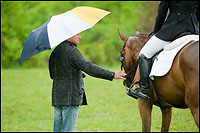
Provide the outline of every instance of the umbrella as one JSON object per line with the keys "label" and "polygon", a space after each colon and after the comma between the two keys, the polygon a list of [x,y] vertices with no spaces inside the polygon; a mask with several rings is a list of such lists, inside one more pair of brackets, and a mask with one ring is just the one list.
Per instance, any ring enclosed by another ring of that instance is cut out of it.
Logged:
{"label": "umbrella", "polygon": [[100,9],[92,7],[82,6],[81,7],[77,7],[71,10],[61,14],[53,16],[50,17],[49,20],[39,27],[31,32],[25,42],[24,45],[19,62],[20,63],[25,60],[43,51],[54,48],[56,46],[65,40],[83,31],[93,27],[95,24],[105,16],[109,14],[110,12]]}

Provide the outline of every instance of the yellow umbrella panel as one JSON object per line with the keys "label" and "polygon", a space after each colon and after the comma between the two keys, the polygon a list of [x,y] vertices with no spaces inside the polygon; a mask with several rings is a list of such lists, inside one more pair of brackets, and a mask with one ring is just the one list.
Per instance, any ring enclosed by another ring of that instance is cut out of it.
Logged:
{"label": "yellow umbrella panel", "polygon": [[83,6],[81,7],[77,7],[67,12],[73,14],[78,17],[85,21],[93,26],[100,20],[105,16],[109,14],[110,12],[111,14],[111,12],[96,8],[92,7],[87,7]]}

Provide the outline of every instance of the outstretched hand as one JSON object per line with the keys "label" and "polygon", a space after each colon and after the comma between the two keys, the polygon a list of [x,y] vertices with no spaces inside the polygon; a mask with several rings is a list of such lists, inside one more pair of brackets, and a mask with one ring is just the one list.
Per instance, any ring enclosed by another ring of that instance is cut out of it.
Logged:
{"label": "outstretched hand", "polygon": [[114,80],[115,79],[125,79],[123,80],[127,79],[124,77],[128,74],[125,73],[125,71],[117,71],[119,72],[115,72]]}

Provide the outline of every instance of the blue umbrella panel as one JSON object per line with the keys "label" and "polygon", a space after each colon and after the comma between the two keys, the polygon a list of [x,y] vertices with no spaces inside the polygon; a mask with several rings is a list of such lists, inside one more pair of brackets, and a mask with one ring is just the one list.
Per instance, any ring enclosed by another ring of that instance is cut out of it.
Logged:
{"label": "blue umbrella panel", "polygon": [[41,26],[31,32],[25,42],[24,45],[21,55],[19,62],[20,63],[29,58],[41,52],[46,50],[51,49],[48,36],[47,30],[47,26],[49,22],[51,19],[51,18]]}

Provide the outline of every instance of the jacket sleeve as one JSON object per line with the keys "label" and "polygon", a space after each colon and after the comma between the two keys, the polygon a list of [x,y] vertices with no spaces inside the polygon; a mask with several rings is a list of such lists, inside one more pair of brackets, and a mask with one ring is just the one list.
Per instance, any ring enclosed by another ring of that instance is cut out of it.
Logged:
{"label": "jacket sleeve", "polygon": [[155,35],[159,30],[160,30],[165,20],[167,14],[168,8],[168,1],[161,1],[158,8],[158,12],[156,18],[154,27],[154,31],[153,31]]}
{"label": "jacket sleeve", "polygon": [[72,66],[83,71],[89,75],[97,78],[101,78],[103,79],[110,80],[112,81],[114,77],[115,73],[113,72],[102,68],[93,63],[90,62],[86,59],[85,59],[77,48],[74,48],[71,52],[71,60]]}
{"label": "jacket sleeve", "polygon": [[198,1],[198,6],[196,14],[198,22],[199,22],[199,3]]}

